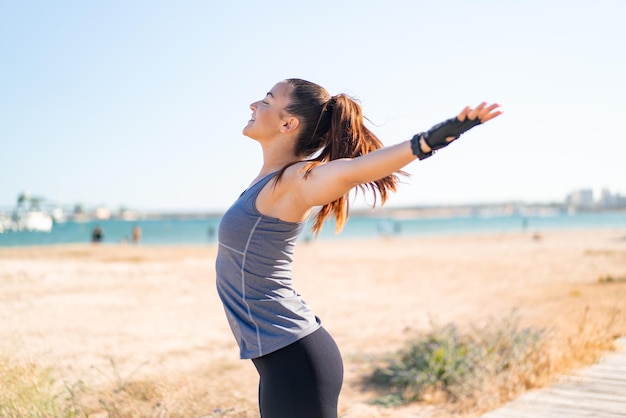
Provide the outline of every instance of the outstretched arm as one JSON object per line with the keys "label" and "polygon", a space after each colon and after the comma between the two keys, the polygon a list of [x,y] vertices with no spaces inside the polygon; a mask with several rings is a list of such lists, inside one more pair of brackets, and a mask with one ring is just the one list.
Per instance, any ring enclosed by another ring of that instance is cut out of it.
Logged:
{"label": "outstretched arm", "polygon": [[380,179],[400,170],[409,163],[418,158],[422,159],[430,156],[436,150],[443,148],[456,139],[464,132],[479,124],[487,122],[501,114],[497,104],[482,103],[474,108],[466,107],[455,117],[433,127],[426,132],[415,135],[413,139],[392,146],[388,146],[356,158],[335,160],[315,167],[306,179],[302,176],[296,187],[299,192],[299,200],[307,206],[311,207],[325,204],[335,200],[350,191],[355,186]]}

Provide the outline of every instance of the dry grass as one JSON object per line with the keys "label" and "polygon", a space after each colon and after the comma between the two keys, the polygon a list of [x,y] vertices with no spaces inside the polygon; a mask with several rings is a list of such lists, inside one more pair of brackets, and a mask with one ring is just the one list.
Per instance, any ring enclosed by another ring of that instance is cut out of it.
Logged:
{"label": "dry grass", "polygon": [[596,362],[602,354],[615,348],[615,338],[624,333],[624,324],[620,309],[616,307],[609,316],[597,315],[592,315],[589,307],[584,307],[578,319],[578,327],[575,332],[566,334],[557,329],[547,330],[533,348],[527,352],[524,361],[518,363],[513,367],[493,376],[486,386],[486,391],[494,396],[473,396],[459,407],[470,412],[476,411],[480,412],[490,410],[516,397],[526,390],[543,387],[554,382],[557,377],[570,371]]}
{"label": "dry grass", "polygon": [[[517,315],[482,326],[476,326],[463,332],[453,325],[436,326],[422,339],[414,340],[402,354],[406,360],[407,353],[417,348],[422,357],[429,347],[433,349],[428,372],[432,380],[421,387],[410,386],[398,379],[388,382],[383,392],[393,394],[377,398],[378,405],[392,407],[404,402],[419,402],[438,405],[443,414],[469,417],[494,408],[529,389],[541,387],[553,382],[556,377],[577,367],[595,362],[601,354],[612,348],[616,333],[624,331],[623,315],[615,308],[612,315],[595,315],[588,306],[581,313],[576,330],[564,335],[558,330],[540,330],[521,327]],[[83,382],[54,382],[54,371],[29,363],[18,363],[5,355],[0,358],[0,380],[3,384],[0,393],[0,416],[63,417],[107,417],[111,418],[155,416],[162,417],[217,417],[248,418],[257,416],[254,404],[241,406],[240,400],[227,405],[212,396],[199,378],[134,377],[134,371],[124,375],[119,372],[112,358],[109,369],[98,371],[110,382],[100,387],[89,387]],[[394,373],[405,372],[411,366],[399,366],[397,358]],[[214,378],[219,379],[219,369]]]}
{"label": "dry grass", "polygon": [[111,359],[111,369],[107,371],[110,383],[99,387],[90,387],[82,381],[68,382],[55,381],[53,369],[44,368],[30,362],[19,363],[4,354],[0,359],[0,417],[87,417],[96,418],[161,417],[183,418],[192,417],[215,418],[219,417],[242,418],[256,417],[255,407],[242,408],[238,405],[220,406],[220,401],[213,398],[201,383],[192,379],[165,379],[161,377],[149,377],[135,378],[132,374],[127,377],[120,376],[116,368],[115,362]]}
{"label": "dry grass", "polygon": [[458,416],[473,416],[495,408],[516,397],[527,390],[543,387],[551,383],[559,376],[575,368],[594,363],[606,351],[613,349],[616,337],[624,334],[624,319],[621,310],[616,307],[609,316],[601,315],[592,315],[589,307],[585,307],[574,332],[563,334],[561,330],[544,330],[520,327],[519,317],[515,313],[501,321],[493,320],[482,326],[474,325],[465,330],[461,330],[453,324],[434,325],[432,329],[413,340],[403,349],[374,369],[373,374],[365,377],[366,386],[374,385],[375,390],[382,395],[374,399],[373,403],[388,407],[393,407],[412,402],[422,402],[439,405],[443,413]]}
{"label": "dry grass", "polygon": [[626,276],[619,276],[608,274],[604,275],[602,275],[598,278],[598,282],[601,283],[626,283]]}
{"label": "dry grass", "polygon": [[32,362],[18,361],[5,355],[0,355],[0,380],[1,384],[0,393],[0,416],[5,417],[51,417],[58,416],[62,409],[54,392],[54,384],[53,373],[51,369],[42,368]]}

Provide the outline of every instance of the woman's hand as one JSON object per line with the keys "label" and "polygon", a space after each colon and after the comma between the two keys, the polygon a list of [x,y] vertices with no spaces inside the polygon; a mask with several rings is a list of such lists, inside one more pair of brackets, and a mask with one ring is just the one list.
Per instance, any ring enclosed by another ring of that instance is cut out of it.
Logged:
{"label": "woman's hand", "polygon": [[418,134],[412,140],[413,154],[422,159],[431,156],[433,151],[446,147],[450,143],[457,139],[463,133],[475,126],[486,122],[500,115],[502,112],[498,110],[499,104],[495,103],[488,106],[485,101],[474,108],[467,106],[456,116],[432,127],[429,131]]}
{"label": "woman's hand", "polygon": [[[473,109],[468,106],[465,107],[457,117],[463,123],[466,119],[473,120],[479,119],[480,123],[484,123],[498,116],[503,113],[500,111],[496,111],[500,104],[495,103],[488,106],[486,102],[483,102]],[[446,140],[448,143],[453,141],[459,137],[447,137]]]}
{"label": "woman's hand", "polygon": [[503,112],[496,110],[499,106],[499,104],[495,103],[488,106],[486,102],[483,102],[473,109],[468,106],[465,107],[457,117],[462,123],[466,118],[470,120],[474,120],[478,118],[482,124],[500,115]]}

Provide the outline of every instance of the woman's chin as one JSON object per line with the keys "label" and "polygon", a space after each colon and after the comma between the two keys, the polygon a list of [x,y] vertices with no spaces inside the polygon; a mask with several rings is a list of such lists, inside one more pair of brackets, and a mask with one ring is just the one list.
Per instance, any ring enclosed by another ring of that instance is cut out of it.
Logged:
{"label": "woman's chin", "polygon": [[243,128],[242,133],[243,135],[252,139],[256,139],[255,138],[251,130],[247,127],[247,126]]}

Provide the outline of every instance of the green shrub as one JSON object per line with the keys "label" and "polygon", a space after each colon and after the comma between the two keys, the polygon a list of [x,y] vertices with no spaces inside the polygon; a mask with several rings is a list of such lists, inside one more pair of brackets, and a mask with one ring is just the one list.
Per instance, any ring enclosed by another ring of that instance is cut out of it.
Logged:
{"label": "green shrub", "polygon": [[438,326],[411,342],[382,367],[377,368],[372,375],[368,377],[368,381],[388,393],[383,397],[374,402],[387,405],[422,400],[436,394],[445,400],[454,402],[462,399],[471,397],[480,392],[495,379],[518,368],[531,360],[529,356],[539,343],[542,331],[528,329],[520,329],[518,319],[513,315],[500,322],[494,322],[482,327],[472,326],[465,333],[453,325]]}

